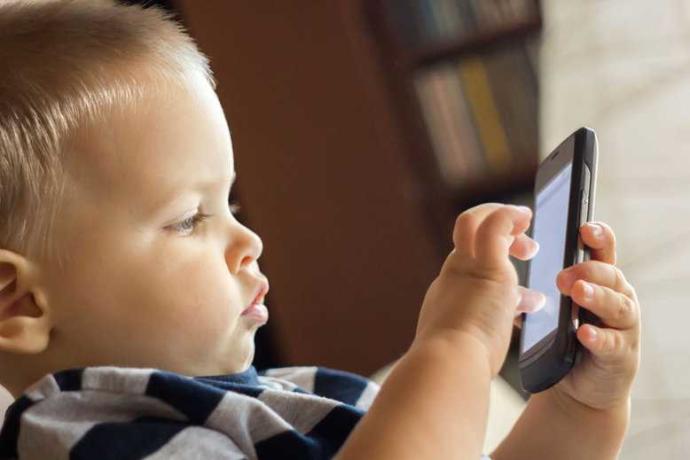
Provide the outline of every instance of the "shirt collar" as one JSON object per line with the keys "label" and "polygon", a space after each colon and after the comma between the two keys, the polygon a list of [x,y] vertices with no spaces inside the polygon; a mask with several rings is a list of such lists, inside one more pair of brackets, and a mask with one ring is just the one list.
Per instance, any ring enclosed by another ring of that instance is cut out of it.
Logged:
{"label": "shirt collar", "polygon": [[244,371],[237,373],[221,375],[203,376],[197,376],[193,378],[196,380],[229,383],[249,385],[259,385],[258,375],[256,369],[252,364],[250,367]]}

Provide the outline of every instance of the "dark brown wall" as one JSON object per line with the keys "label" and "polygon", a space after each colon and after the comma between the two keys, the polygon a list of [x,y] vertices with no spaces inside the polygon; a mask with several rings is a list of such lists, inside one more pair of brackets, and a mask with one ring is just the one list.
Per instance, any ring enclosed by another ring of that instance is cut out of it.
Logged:
{"label": "dark brown wall", "polygon": [[412,167],[401,152],[399,127],[395,124],[376,55],[356,1],[271,1],[181,0],[176,3],[199,46],[209,57],[219,83],[218,92],[232,131],[238,177],[237,187],[247,224],[262,237],[265,251],[259,262],[272,284],[268,299],[270,330],[285,364],[322,365],[368,374],[404,353],[412,340],[423,295],[442,263],[425,218]]}

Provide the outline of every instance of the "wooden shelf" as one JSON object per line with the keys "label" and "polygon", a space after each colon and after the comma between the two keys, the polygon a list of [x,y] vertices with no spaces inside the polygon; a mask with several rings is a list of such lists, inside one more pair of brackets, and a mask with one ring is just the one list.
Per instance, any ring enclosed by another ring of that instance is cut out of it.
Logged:
{"label": "wooden shelf", "polygon": [[491,201],[496,197],[502,196],[513,191],[527,189],[531,189],[534,183],[534,179],[537,169],[537,164],[533,164],[518,168],[514,168],[501,175],[485,176],[476,181],[470,181],[461,187],[451,188],[449,193],[453,198],[456,208],[461,208],[470,207],[476,204],[487,201]]}
{"label": "wooden shelf", "polygon": [[482,52],[492,47],[502,45],[515,40],[527,38],[539,32],[542,27],[542,19],[540,15],[530,20],[518,22],[500,27],[490,31],[484,31],[468,38],[464,37],[457,40],[448,41],[444,43],[423,46],[408,52],[402,52],[397,59],[400,67],[409,70],[433,64],[443,60],[458,58],[465,54]]}

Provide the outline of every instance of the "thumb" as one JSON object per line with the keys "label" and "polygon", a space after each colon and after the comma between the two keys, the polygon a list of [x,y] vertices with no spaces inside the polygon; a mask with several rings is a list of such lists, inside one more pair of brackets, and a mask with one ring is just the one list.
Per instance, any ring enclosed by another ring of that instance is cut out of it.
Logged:
{"label": "thumb", "polygon": [[526,288],[522,286],[517,286],[518,290],[519,298],[516,308],[515,316],[516,316],[522,313],[533,313],[543,308],[546,302],[546,296],[542,293],[538,291]]}

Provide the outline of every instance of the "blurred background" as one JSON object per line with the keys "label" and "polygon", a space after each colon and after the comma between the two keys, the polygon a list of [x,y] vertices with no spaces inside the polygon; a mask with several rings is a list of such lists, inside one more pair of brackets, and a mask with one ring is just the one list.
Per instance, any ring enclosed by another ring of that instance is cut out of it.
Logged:
{"label": "blurred background", "polygon": [[[272,318],[257,334],[256,368],[296,365],[322,365],[384,379],[390,367],[410,346],[423,296],[452,247],[451,232],[456,215],[474,205],[488,200],[531,205],[534,174],[540,160],[577,128],[588,125],[598,133],[600,152],[595,218],[609,223],[617,233],[619,266],[636,289],[643,309],[642,365],[634,387],[632,421],[621,459],[687,458],[690,446],[690,336],[687,332],[690,257],[690,1],[594,0],[318,0],[306,1],[170,0],[151,2],[174,11],[210,59],[218,82],[217,91],[231,128],[238,179],[230,199],[241,204],[239,219],[259,234],[265,245],[259,264],[272,285],[266,301]],[[517,343],[515,339],[500,378],[493,384],[487,451],[497,444],[521,412],[527,397],[521,390],[516,367]],[[524,277],[524,265],[516,260],[517,271]]]}

